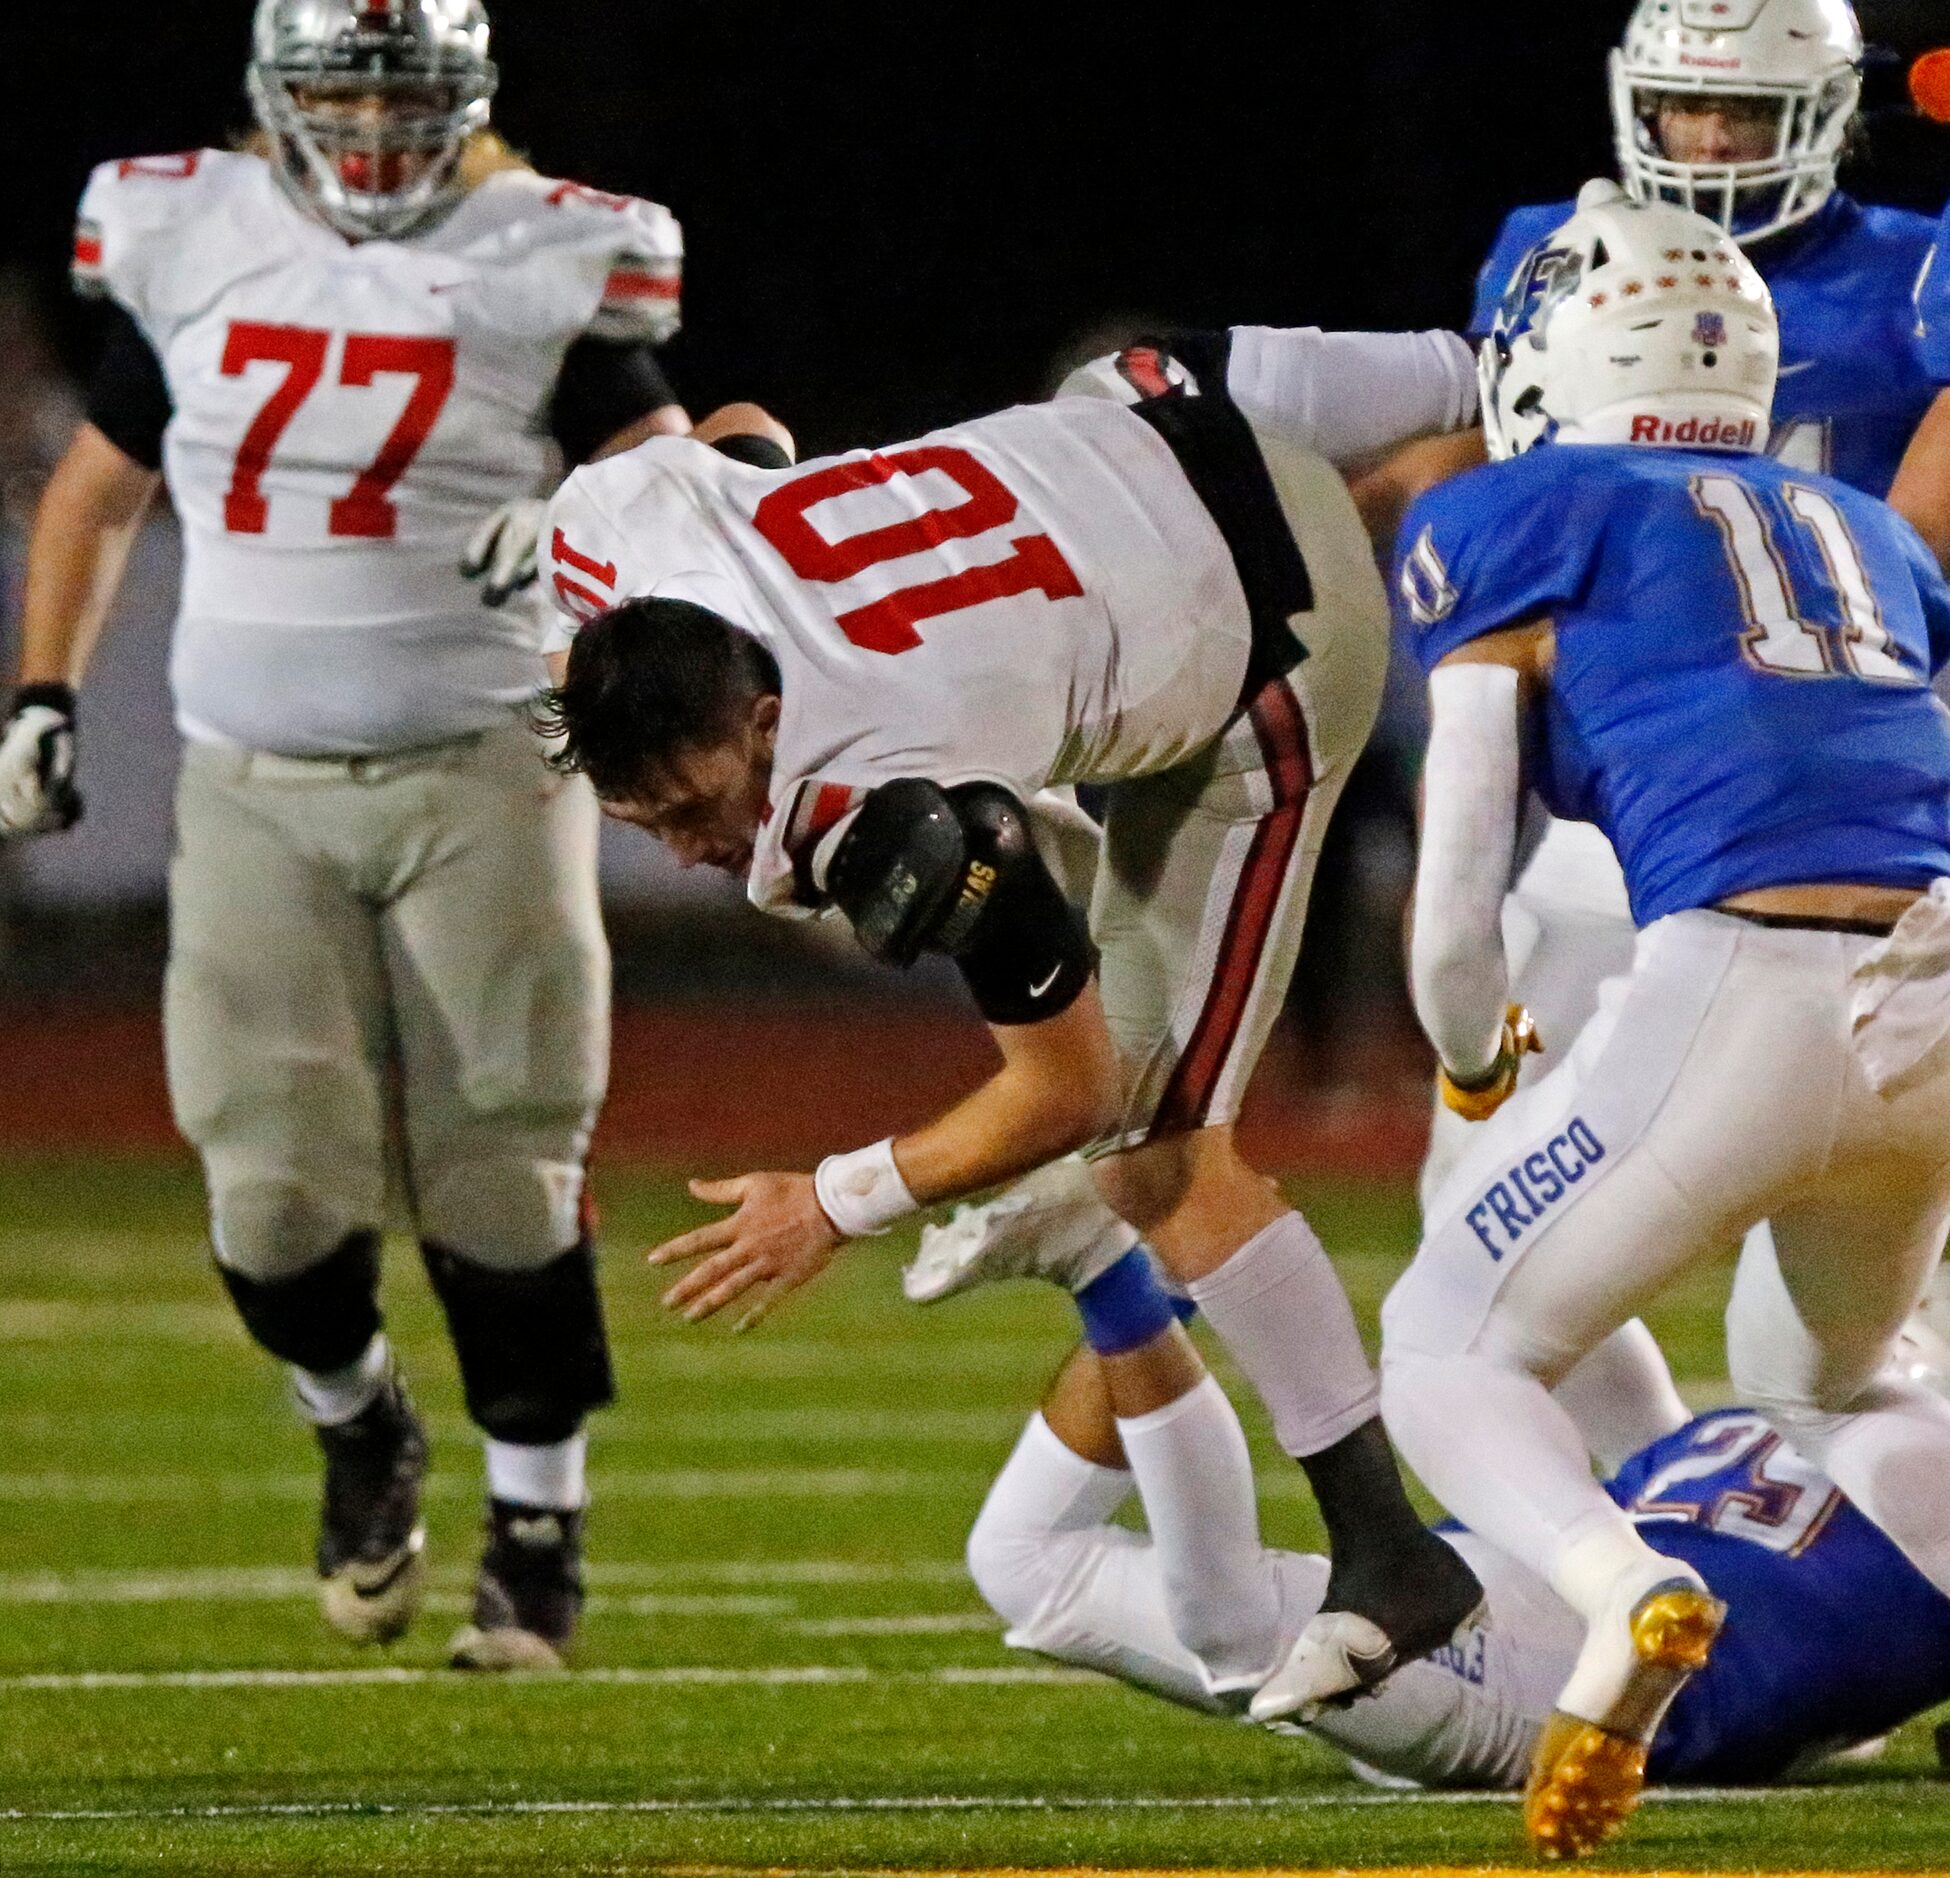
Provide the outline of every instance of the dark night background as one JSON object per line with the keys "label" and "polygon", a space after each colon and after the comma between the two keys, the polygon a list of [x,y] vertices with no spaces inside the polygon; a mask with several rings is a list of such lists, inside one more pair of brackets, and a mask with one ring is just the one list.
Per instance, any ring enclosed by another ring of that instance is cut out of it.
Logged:
{"label": "dark night background", "polygon": [[[675,385],[695,412],[735,395],[761,398],[797,431],[803,453],[886,442],[1051,389],[1061,363],[1143,326],[1265,322],[1405,328],[1462,321],[1475,268],[1510,205],[1565,196],[1612,163],[1605,62],[1631,0],[1369,0],[1368,6],[1154,7],[1053,0],[1038,6],[874,0],[489,0],[502,79],[496,122],[545,171],[667,202],[687,230],[686,328],[668,358]],[[74,201],[95,161],[217,142],[242,126],[250,1],[0,0],[0,162],[10,183],[0,227],[0,395],[12,374],[5,309],[26,294],[70,370],[86,367],[96,316],[65,293]],[[148,1001],[161,963],[159,900],[173,755],[160,672],[175,565],[159,525],[145,592],[131,596],[89,703],[93,761],[91,819],[67,843],[0,853],[0,996],[83,983]],[[1409,686],[1356,774],[1319,877],[1297,996],[1309,1038],[1339,1033],[1356,1059],[1388,1028],[1420,1064],[1397,965],[1419,736]],[[1937,211],[1950,193],[1950,131],[1915,118],[1905,103],[1907,56],[1950,39],[1950,0],[1865,0],[1864,23],[1896,51],[1871,67],[1869,134],[1847,180],[1865,194]],[[663,899],[635,940],[608,875],[623,997],[686,991],[718,948],[673,946]],[[32,480],[14,477],[0,561],[17,560]],[[85,971],[77,969],[76,905],[104,905]]]}
{"label": "dark night background", "polygon": [[[1462,0],[1381,0],[1366,7],[1138,7],[1051,0],[1040,6],[760,0],[497,0],[490,10],[504,79],[496,119],[544,170],[666,201],[684,220],[692,259],[674,375],[694,409],[738,393],[774,402],[812,449],[892,438],[1044,390],[1053,356],[1131,318],[1410,326],[1460,320],[1469,278],[1506,206],[1568,191],[1610,163],[1603,60],[1630,8],[1621,0],[1482,8]],[[86,356],[88,322],[63,310],[59,287],[73,202],[93,161],[214,141],[242,122],[249,0],[193,0],[193,4],[21,7],[8,24],[0,102],[12,219],[0,233],[0,262],[26,263],[70,358]],[[1897,115],[1877,124],[1861,183],[1876,195],[1938,206],[1950,188],[1950,135]],[[1892,0],[1864,17],[1911,49],[1950,36],[1950,0]],[[1898,69],[1877,74],[1878,100],[1900,97]]]}

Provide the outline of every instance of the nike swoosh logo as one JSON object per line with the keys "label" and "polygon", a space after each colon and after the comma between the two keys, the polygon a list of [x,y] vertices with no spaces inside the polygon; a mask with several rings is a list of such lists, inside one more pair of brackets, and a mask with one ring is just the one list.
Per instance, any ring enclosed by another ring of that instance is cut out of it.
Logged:
{"label": "nike swoosh logo", "polygon": [[1060,963],[1057,967],[1053,968],[1046,979],[1041,983],[1031,987],[1029,992],[1030,998],[1039,998],[1043,995],[1054,985],[1062,969]]}
{"label": "nike swoosh logo", "polygon": [[1820,361],[1813,359],[1779,366],[1777,377],[1783,379],[1794,376],[1815,368]]}
{"label": "nike swoosh logo", "polygon": [[428,288],[429,293],[435,294],[455,291],[470,285],[467,280],[438,283],[429,283]]}

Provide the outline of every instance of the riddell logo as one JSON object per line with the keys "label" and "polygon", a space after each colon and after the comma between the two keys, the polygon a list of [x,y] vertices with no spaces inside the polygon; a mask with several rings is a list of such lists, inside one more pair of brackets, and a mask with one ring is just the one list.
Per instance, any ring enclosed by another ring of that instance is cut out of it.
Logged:
{"label": "riddell logo", "polygon": [[1743,61],[1738,57],[1713,57],[1681,51],[1678,62],[1683,66],[1720,71],[1740,71]]}
{"label": "riddell logo", "polygon": [[1715,447],[1751,449],[1756,446],[1757,422],[1751,418],[1734,421],[1717,418],[1689,418],[1676,423],[1650,414],[1633,417],[1630,438],[1631,443],[1684,444]]}

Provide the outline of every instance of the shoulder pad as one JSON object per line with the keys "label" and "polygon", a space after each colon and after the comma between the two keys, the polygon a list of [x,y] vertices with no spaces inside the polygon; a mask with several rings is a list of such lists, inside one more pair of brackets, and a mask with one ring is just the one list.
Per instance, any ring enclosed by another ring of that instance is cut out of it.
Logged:
{"label": "shoulder pad", "polygon": [[827,868],[826,889],[849,920],[863,948],[877,960],[901,966],[909,965],[929,946],[960,894],[967,863],[967,843],[953,802],[939,784],[918,778],[897,780],[873,790],[842,837]]}
{"label": "shoulder pad", "polygon": [[621,341],[639,340],[662,345],[675,334],[680,323],[683,245],[680,223],[665,206],[645,199],[601,191],[572,181],[538,178],[545,207],[575,222],[577,235],[602,250],[607,266],[601,298],[587,330],[595,337]]}
{"label": "shoulder pad", "polygon": [[78,210],[72,257],[72,278],[77,291],[92,296],[111,294],[138,310],[142,297],[142,284],[158,250],[174,246],[173,228],[185,217],[207,213],[213,189],[220,191],[235,165],[255,161],[231,152],[203,149],[169,154],[127,158],[101,163],[91,173]]}

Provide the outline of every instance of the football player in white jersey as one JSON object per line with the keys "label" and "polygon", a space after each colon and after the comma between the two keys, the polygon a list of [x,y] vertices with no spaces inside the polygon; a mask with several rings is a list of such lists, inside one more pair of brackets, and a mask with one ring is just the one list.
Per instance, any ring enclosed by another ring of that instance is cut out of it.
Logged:
{"label": "football player in white jersey", "polygon": [[531,581],[535,530],[558,463],[689,426],[654,356],[677,326],[680,232],[662,207],[538,176],[487,129],[496,75],[478,0],[260,0],[249,76],[259,147],[108,162],[88,182],[76,246],[77,279],[113,302],[114,328],[82,428],[46,495],[32,540],[18,689],[0,747],[0,827],[45,833],[75,820],[74,700],[131,536],[160,479],[182,523],[185,565],[171,676],[184,739],[165,1012],[170,1090],[179,1126],[202,1154],[219,1272],[256,1342],[287,1364],[326,1463],[318,1567],[329,1621],[360,1641],[399,1635],[422,1596],[424,1438],[381,1326],[375,1281],[390,1186],[401,1187],[455,1346],[470,1414],[485,1433],[490,1524],[471,1622],[453,1644],[456,1664],[485,1668],[555,1664],[580,1611],[585,1413],[611,1398],[610,1369],[582,1191],[584,1151],[607,1078],[608,962],[595,889],[596,808],[586,789],[550,773],[524,711],[543,673]]}
{"label": "football player in white jersey", "polygon": [[[737,1212],[662,1247],[657,1261],[699,1259],[667,1299],[695,1321],[762,1287],[744,1322],[821,1270],[844,1240],[1087,1147],[1102,1196],[1127,1223],[1076,1295],[1093,1348],[1112,1357],[1156,1329],[1122,1250],[1142,1231],[1204,1311],[1270,1409],[1280,1440],[1308,1472],[1335,1547],[1331,1608],[1346,1614],[1355,1679],[1441,1644],[1477,1601],[1474,1579],[1413,1520],[1374,1412],[1374,1385],[1335,1272],[1308,1226],[1236,1153],[1232,1122],[1292,970],[1321,833],[1375,716],[1387,650],[1370,539],[1337,465],[1466,420],[1474,404],[1461,345],[1448,336],[1245,332],[1229,348],[1283,388],[1271,407],[1229,397],[1230,368],[1197,386],[1154,353],[1137,360],[1141,403],[1071,396],[793,470],[738,462],[693,440],[662,440],[574,475],[551,509],[545,565],[569,656],[555,699],[570,766],[590,776],[610,812],[646,828],[683,858],[747,874],[753,902],[780,915],[838,910],[871,954],[900,965],[929,950],[955,957],[1001,1049],[1001,1071],[931,1126],[824,1162],[816,1175],[765,1172],[695,1190]],[[1107,790],[1101,860],[1088,893],[1059,885],[1045,792],[1081,781]],[[1271,1662],[1206,1658],[1222,1687],[1251,1687]],[[1202,1432],[1213,1470],[1236,1475],[1239,1453],[1216,1423]]]}

